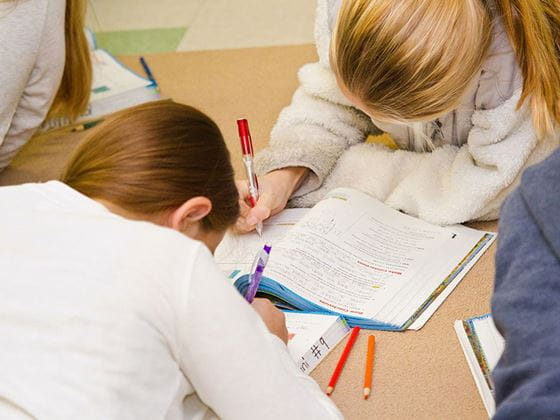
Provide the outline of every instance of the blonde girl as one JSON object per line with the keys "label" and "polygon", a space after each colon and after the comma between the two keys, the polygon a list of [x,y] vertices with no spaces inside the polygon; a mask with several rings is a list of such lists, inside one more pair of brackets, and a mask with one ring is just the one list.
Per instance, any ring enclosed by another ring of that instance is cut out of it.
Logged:
{"label": "blonde girl", "polygon": [[[292,206],[311,206],[329,190],[341,186],[354,187],[365,191],[395,208],[437,224],[497,219],[501,202],[517,183],[524,168],[545,158],[559,143],[557,126],[560,118],[560,2],[552,0],[318,0],[315,32],[319,62],[302,67],[299,73],[300,86],[294,95],[291,105],[283,110],[272,132],[269,146],[257,156],[257,167],[260,174],[261,200],[252,211],[245,206],[238,227],[250,230],[256,222],[281,210],[292,197]],[[369,134],[388,133],[394,143],[391,147],[365,141]],[[245,187],[240,184],[241,194],[246,197]]]}
{"label": "blonde girl", "polygon": [[73,119],[85,111],[89,100],[92,73],[88,46],[84,32],[85,0],[0,0],[0,170],[4,169],[22,146],[26,143],[48,114],[52,116],[62,116]]}
{"label": "blonde girl", "polygon": [[141,105],[114,116],[89,134],[66,167],[62,180],[0,188],[0,231],[5,239],[0,245],[0,306],[3,312],[0,321],[0,419],[39,418],[66,419],[341,419],[339,411],[313,380],[299,370],[286,349],[287,333],[283,316],[268,300],[258,299],[251,308],[216,266],[211,253],[239,215],[238,196],[228,151],[218,127],[209,117],[189,106],[166,102]]}

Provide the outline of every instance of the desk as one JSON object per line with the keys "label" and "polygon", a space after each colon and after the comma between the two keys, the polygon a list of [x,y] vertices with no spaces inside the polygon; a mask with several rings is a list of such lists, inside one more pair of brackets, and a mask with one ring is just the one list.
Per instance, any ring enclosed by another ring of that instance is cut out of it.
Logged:
{"label": "desk", "polygon": [[[356,344],[332,397],[348,419],[376,418],[381,419],[451,419],[484,419],[486,414],[453,329],[453,321],[488,312],[494,271],[493,259],[495,250],[495,244],[480,260],[422,330],[401,333],[375,332],[377,345],[372,395],[367,402],[362,399],[363,367],[366,349],[367,331],[363,331]],[[235,119],[244,116],[249,119],[256,148],[263,147],[267,143],[270,130],[280,110],[288,104],[297,85],[296,72],[301,65],[316,60],[314,46],[292,46],[238,50],[158,54],[145,56],[164,94],[176,100],[199,108],[216,120],[229,144],[235,169],[239,176],[243,176]],[[59,168],[84,133],[78,133],[62,138],[43,138],[32,141],[0,178],[0,185],[27,181],[44,180],[57,176]],[[312,375],[324,389],[342,350],[341,344],[319,366]],[[122,57],[123,62],[138,71],[142,71],[137,57]],[[495,223],[484,223],[474,227],[495,231]]]}

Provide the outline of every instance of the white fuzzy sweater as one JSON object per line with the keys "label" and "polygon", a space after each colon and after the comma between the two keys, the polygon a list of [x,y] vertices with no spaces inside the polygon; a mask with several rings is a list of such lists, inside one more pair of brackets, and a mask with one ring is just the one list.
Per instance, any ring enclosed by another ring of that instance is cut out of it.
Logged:
{"label": "white fuzzy sweater", "polygon": [[[550,154],[559,144],[559,136],[553,136],[537,141],[529,110],[525,106],[517,110],[522,81],[513,51],[501,24],[497,20],[489,56],[473,82],[473,88],[463,99],[458,109],[428,125],[427,131],[436,146],[433,152],[419,152],[411,127],[377,123],[355,108],[340,91],[328,61],[328,49],[339,6],[340,0],[318,0],[315,33],[319,62],[306,65],[299,70],[300,87],[295,93],[291,104],[283,110],[272,132],[269,146],[258,154],[256,161],[257,171],[261,174],[289,166],[302,166],[311,169],[311,174],[291,200],[290,205],[300,207],[312,206],[330,190],[337,187],[352,187],[365,191],[395,208],[433,223],[442,224],[462,223],[471,220],[489,220],[497,218],[501,202],[517,183],[524,168],[540,161]],[[382,131],[389,132],[401,149],[394,151],[380,145],[365,143],[367,136]]]}

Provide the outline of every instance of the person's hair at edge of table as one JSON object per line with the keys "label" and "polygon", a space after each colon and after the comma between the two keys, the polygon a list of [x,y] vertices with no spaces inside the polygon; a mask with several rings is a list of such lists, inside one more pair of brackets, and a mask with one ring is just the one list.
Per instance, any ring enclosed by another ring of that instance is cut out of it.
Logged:
{"label": "person's hair at edge of table", "polygon": [[78,147],[63,173],[61,181],[90,198],[117,206],[133,218],[152,219],[176,210],[189,200],[199,197],[207,198],[210,202],[210,210],[201,220],[201,227],[204,231],[222,233],[235,222],[239,214],[238,195],[228,149],[217,125],[207,116],[193,107],[168,101],[140,105],[120,112],[94,129]]}
{"label": "person's hair at edge of table", "polygon": [[[341,87],[351,95],[372,118],[389,122],[410,122],[431,120],[455,108],[484,60],[491,40],[490,2],[486,0],[429,0],[420,2],[407,0],[353,0],[343,2],[331,47],[332,67]],[[560,122],[560,10],[558,0],[493,0],[514,48],[524,79],[522,94],[518,106],[528,101],[537,134],[541,137],[552,132],[555,124]],[[433,148],[429,139],[425,139],[429,148]]]}

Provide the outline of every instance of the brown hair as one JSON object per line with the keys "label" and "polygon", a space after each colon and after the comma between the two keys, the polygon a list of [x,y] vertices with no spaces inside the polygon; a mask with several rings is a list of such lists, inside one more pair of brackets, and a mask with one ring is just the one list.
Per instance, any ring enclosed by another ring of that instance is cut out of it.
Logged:
{"label": "brown hair", "polygon": [[134,214],[153,215],[177,208],[189,199],[198,196],[207,197],[212,203],[212,210],[203,221],[203,228],[222,231],[233,225],[239,214],[238,194],[234,180],[234,174],[228,150],[218,127],[209,117],[192,107],[168,101],[161,101],[142,105],[120,112],[92,130],[75,152],[61,179],[66,184],[89,197],[106,200]]}
{"label": "brown hair", "polygon": [[[374,118],[395,122],[406,122],[431,120],[455,107],[485,58],[490,44],[493,13],[489,0],[345,0],[341,9],[331,46],[334,72],[347,89],[361,101]],[[560,2],[556,0],[493,0],[502,16],[524,77],[523,90],[519,107],[525,100],[529,101],[535,128],[539,136],[553,132],[553,122],[560,122]]]}
{"label": "brown hair", "polygon": [[73,120],[86,111],[88,106],[92,83],[92,68],[89,47],[84,30],[86,4],[85,0],[66,0],[65,21],[65,64],[61,83],[49,112],[49,116],[62,116]]}

